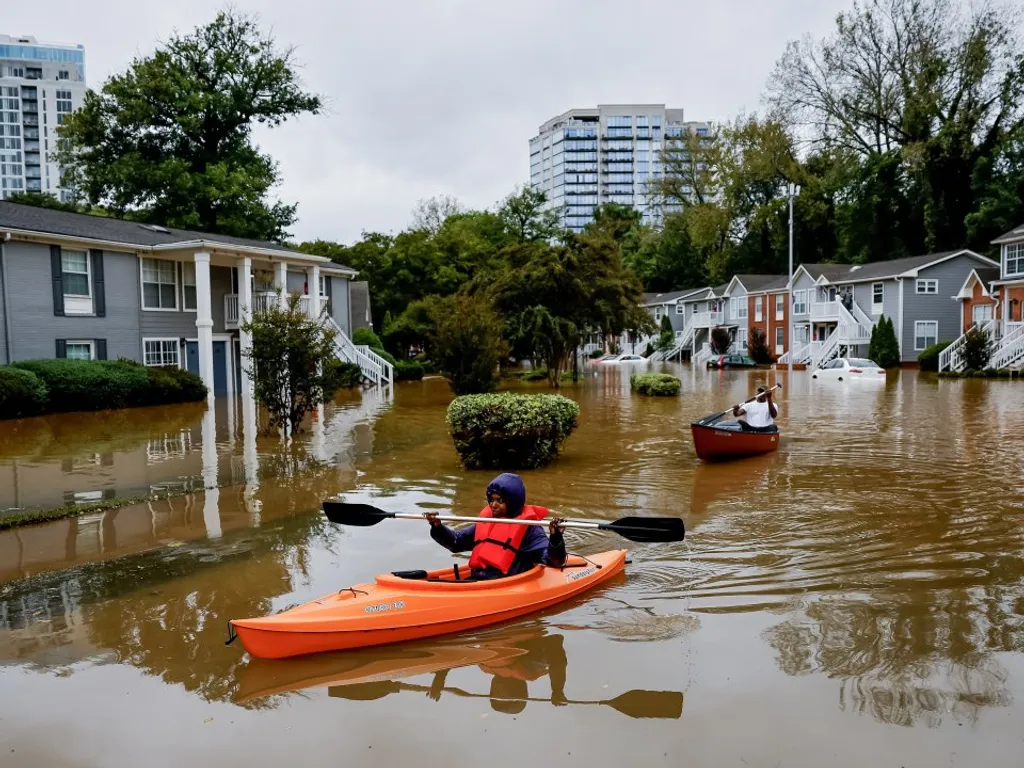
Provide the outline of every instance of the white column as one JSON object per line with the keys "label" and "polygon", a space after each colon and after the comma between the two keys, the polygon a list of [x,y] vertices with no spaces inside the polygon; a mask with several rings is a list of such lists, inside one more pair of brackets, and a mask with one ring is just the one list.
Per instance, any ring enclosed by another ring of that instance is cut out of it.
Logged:
{"label": "white column", "polygon": [[286,309],[288,296],[287,277],[287,262],[279,262],[275,264],[275,287],[280,290],[280,305],[282,309]]}
{"label": "white column", "polygon": [[204,495],[203,518],[207,533],[210,538],[220,538],[222,531],[219,510],[219,498],[216,438],[215,408],[211,402],[204,413],[202,423],[202,470],[204,486]]}
{"label": "white column", "polygon": [[208,389],[208,398],[212,399],[214,395],[214,385],[212,331],[213,324],[212,317],[210,273],[210,254],[206,252],[195,252],[194,257],[196,276],[197,308],[196,324],[198,340],[200,377]]}
{"label": "white column", "polygon": [[259,464],[256,441],[257,433],[256,402],[253,397],[242,397],[243,439],[244,443],[243,458],[245,477],[244,500],[250,516],[250,521],[253,526],[259,526],[261,519],[261,503],[257,495],[259,488],[258,476]]}
{"label": "white column", "polygon": [[246,369],[251,363],[246,356],[252,345],[252,335],[241,326],[252,317],[253,305],[253,298],[251,284],[251,257],[244,257],[239,260],[237,268],[239,291],[238,295],[239,315],[239,340],[240,344],[241,388],[240,395],[244,398],[252,397],[252,381]]}
{"label": "white column", "polygon": [[320,269],[318,265],[314,265],[306,269],[309,300],[309,312],[311,317],[315,319],[319,318],[320,312],[319,283]]}

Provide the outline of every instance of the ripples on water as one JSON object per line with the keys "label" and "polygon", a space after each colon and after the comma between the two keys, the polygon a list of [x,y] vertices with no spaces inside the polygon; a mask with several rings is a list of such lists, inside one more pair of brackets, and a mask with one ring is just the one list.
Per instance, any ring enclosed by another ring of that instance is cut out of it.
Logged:
{"label": "ripples on water", "polygon": [[[632,644],[674,642],[694,632],[713,631],[715,617],[757,617],[757,641],[771,646],[778,668],[791,677],[818,674],[837,679],[839,709],[903,725],[937,725],[944,717],[975,718],[981,708],[1012,704],[999,654],[1024,648],[1024,504],[1020,495],[1021,459],[1013,447],[1023,426],[1017,382],[938,382],[911,372],[890,373],[884,386],[813,381],[804,373],[744,372],[708,373],[675,366],[684,383],[680,398],[642,398],[629,393],[627,372],[602,372],[562,391],[582,404],[581,424],[556,463],[524,474],[529,500],[568,517],[611,519],[632,514],[681,515],[688,525],[687,541],[668,545],[632,545],[611,535],[568,532],[569,550],[584,553],[628,545],[633,559],[626,578],[573,609],[576,621],[612,640]],[[259,491],[268,522],[253,531],[106,565],[92,565],[7,586],[0,623],[23,633],[15,657],[30,656],[25,633],[41,620],[85,623],[91,646],[118,647],[119,658],[167,672],[174,662],[156,660],[158,642],[146,636],[148,626],[188,626],[182,642],[158,654],[184,653],[229,615],[256,615],[321,593],[341,579],[357,580],[440,556],[418,523],[393,521],[356,532],[325,526],[315,510],[321,497],[336,492],[395,511],[437,509],[475,515],[491,473],[461,470],[443,424],[449,395],[442,381],[399,386],[396,400],[345,424],[326,425],[333,467],[315,486],[300,478],[287,488],[295,519],[272,515],[284,499],[271,474],[264,474]],[[693,455],[688,423],[746,398],[759,383],[782,381],[779,453],[720,466],[700,464]],[[176,675],[213,697],[228,696],[235,650],[213,649]]]}

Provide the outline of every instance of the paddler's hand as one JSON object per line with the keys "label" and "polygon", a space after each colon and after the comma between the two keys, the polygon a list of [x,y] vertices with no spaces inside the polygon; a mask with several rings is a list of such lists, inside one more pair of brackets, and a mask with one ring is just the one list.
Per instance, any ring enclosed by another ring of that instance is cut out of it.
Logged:
{"label": "paddler's hand", "polygon": [[561,524],[565,522],[565,518],[556,518],[552,519],[549,525],[549,532],[553,537],[556,533],[561,536],[564,530]]}
{"label": "paddler's hand", "polygon": [[438,521],[436,513],[426,513],[425,516],[426,519],[430,524],[433,527],[440,525],[441,523]]}

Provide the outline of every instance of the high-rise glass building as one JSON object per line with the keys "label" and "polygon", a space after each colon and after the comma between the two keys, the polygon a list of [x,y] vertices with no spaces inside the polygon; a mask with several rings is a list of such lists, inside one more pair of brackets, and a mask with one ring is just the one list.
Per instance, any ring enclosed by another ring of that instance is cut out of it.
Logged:
{"label": "high-rise glass building", "polygon": [[62,123],[65,116],[82,105],[86,89],[84,53],[83,46],[41,43],[35,37],[0,35],[0,200],[20,192],[52,193],[65,201],[69,197],[60,187],[60,170],[53,158],[57,140],[56,127]]}
{"label": "high-rise glass building", "polygon": [[683,109],[669,109],[663,104],[634,104],[630,105],[600,105],[596,108],[573,109],[544,123],[530,142],[530,186],[546,193],[550,206],[560,211],[564,227],[578,232],[593,219],[593,208],[605,203],[617,203],[631,206],[640,211],[646,223],[659,227],[664,214],[678,207],[662,204],[648,194],[650,183],[663,175],[660,155],[666,138],[679,137],[687,130],[703,135],[708,131],[708,124],[684,122]]}

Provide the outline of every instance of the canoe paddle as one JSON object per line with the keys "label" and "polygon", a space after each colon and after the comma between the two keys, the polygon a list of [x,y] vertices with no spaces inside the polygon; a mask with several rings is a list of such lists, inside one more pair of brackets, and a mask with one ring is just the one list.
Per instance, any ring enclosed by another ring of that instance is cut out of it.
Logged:
{"label": "canoe paddle", "polygon": [[699,424],[710,424],[718,420],[726,414],[730,412],[735,408],[741,407],[755,400],[763,394],[770,392],[775,389],[782,389],[782,385],[780,382],[764,391],[763,393],[759,393],[737,405],[732,407],[725,411],[705,417],[697,422]]}
{"label": "canoe paddle", "polygon": [[[665,517],[632,517],[623,517],[611,523],[591,521],[565,521],[561,527],[614,532],[632,541],[646,543],[661,543],[683,541],[685,534],[684,522],[681,518]],[[337,501],[324,501],[321,505],[326,516],[332,522],[344,525],[364,527],[373,526],[385,519],[425,519],[427,513],[394,513],[366,504]],[[460,516],[440,516],[436,519],[441,522],[497,522],[522,525],[549,526],[550,520],[526,520],[515,518],[491,518]]]}
{"label": "canoe paddle", "polygon": [[[629,691],[609,700],[585,701],[565,700],[566,704],[576,705],[587,704],[606,705],[632,718],[657,718],[678,719],[682,714],[684,693],[669,691],[654,691],[637,689]],[[328,690],[329,697],[363,701],[379,699],[391,694],[403,691],[430,692],[432,687],[392,681],[330,686]],[[456,687],[443,687],[442,691],[461,697],[490,699],[499,701],[520,702],[549,702],[550,699],[526,696],[510,698],[470,692]]]}

